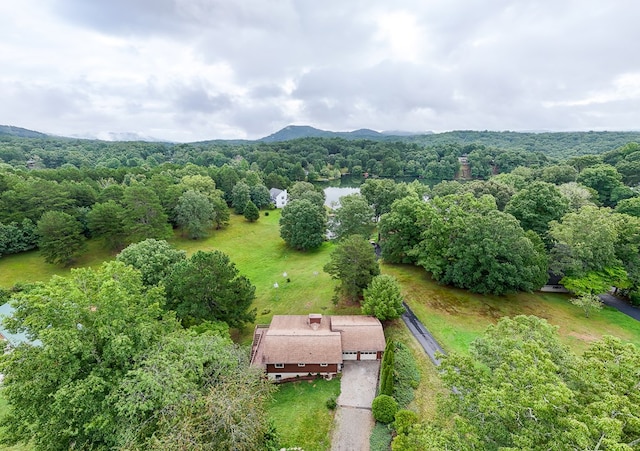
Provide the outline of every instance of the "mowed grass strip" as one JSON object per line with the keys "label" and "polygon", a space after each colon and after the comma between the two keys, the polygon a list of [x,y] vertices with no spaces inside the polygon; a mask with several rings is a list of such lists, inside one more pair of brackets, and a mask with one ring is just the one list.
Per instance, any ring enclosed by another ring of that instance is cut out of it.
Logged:
{"label": "mowed grass strip", "polygon": [[479,295],[464,290],[438,285],[422,268],[408,265],[395,265],[383,264],[382,272],[393,275],[400,281],[407,303],[418,317],[441,344],[446,351],[467,352],[469,344],[485,330],[488,325],[496,323],[503,316],[534,315],[544,318],[551,324],[558,326],[561,339],[576,352],[581,353],[594,341],[599,339],[604,335],[612,335],[640,346],[640,323],[612,308],[606,307],[586,318],[581,309],[569,303],[570,295],[551,293],[520,293],[502,296]]}
{"label": "mowed grass strip", "polygon": [[340,379],[335,379],[328,381],[319,379],[310,381],[289,382],[281,384],[268,408],[268,415],[275,425],[281,441],[281,445],[285,447],[300,447],[306,451],[324,451],[330,449],[334,412],[326,406],[327,399],[337,398],[340,393]]}

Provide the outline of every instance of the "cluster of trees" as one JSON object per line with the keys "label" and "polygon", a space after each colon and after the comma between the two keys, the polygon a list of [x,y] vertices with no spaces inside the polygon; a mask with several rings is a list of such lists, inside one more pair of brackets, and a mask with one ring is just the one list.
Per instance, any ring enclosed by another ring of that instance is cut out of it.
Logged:
{"label": "cluster of trees", "polygon": [[[247,352],[231,342],[226,324],[237,325],[248,319],[246,308],[237,303],[240,298],[251,300],[253,291],[248,281],[237,274],[232,263],[218,253],[197,253],[190,259],[161,242],[147,241],[127,249],[116,261],[106,263],[98,269],[74,269],[68,278],[54,277],[47,283],[37,284],[16,295],[12,303],[16,311],[7,322],[11,330],[25,332],[35,345],[22,344],[0,358],[0,370],[4,376],[3,395],[9,402],[9,411],[1,422],[3,441],[8,444],[27,442],[39,450],[80,449],[177,449],[250,450],[275,448],[275,432],[266,419],[265,406],[273,387],[250,367]],[[180,283],[166,293],[163,280]]]}
{"label": "cluster of trees", "polygon": [[[429,200],[405,187],[403,196],[391,197],[380,217],[378,228],[383,259],[395,263],[408,263],[423,266],[438,281],[482,293],[502,294],[517,291],[532,291],[545,284],[549,270],[563,277],[562,283],[580,296],[589,296],[607,291],[612,286],[622,289],[635,302],[639,302],[640,234],[640,193],[622,183],[622,177],[613,166],[602,163],[599,158],[581,157],[572,160],[572,164],[550,166],[538,171],[520,167],[507,174],[496,175],[485,181],[478,180],[467,183],[447,181],[435,185],[428,194]],[[364,184],[361,191],[370,199],[374,199]],[[390,191],[368,185],[379,194]]]}
{"label": "cluster of trees", "polygon": [[129,244],[148,238],[165,239],[172,235],[175,227],[185,236],[194,239],[206,237],[212,230],[226,226],[229,221],[229,205],[252,222],[259,218],[259,209],[270,206],[270,194],[259,172],[250,170],[247,164],[218,168],[206,168],[193,165],[161,169],[130,171],[65,168],[54,170],[30,171],[0,170],[0,256],[39,247],[48,262],[66,265],[84,251],[86,238],[100,239],[108,250],[118,250]]}
{"label": "cluster of trees", "polygon": [[362,313],[376,317],[382,321],[399,318],[404,313],[403,298],[399,284],[394,277],[387,275],[380,275],[380,270],[376,254],[369,241],[359,235],[350,235],[339,242],[331,253],[330,260],[324,267],[324,271],[331,275],[333,279],[338,280],[334,302],[338,302],[340,298],[353,302],[360,302]]}
{"label": "cluster of trees", "polygon": [[441,357],[442,379],[451,392],[439,406],[436,418],[429,422],[420,422],[415,414],[399,412],[396,416],[396,436],[391,447],[395,451],[526,449],[530,450],[573,449],[632,450],[640,443],[640,392],[638,388],[638,369],[640,365],[640,349],[610,336],[593,343],[580,357],[560,343],[556,328],[536,316],[519,316],[514,318],[503,318],[472,343],[469,355],[453,354]]}

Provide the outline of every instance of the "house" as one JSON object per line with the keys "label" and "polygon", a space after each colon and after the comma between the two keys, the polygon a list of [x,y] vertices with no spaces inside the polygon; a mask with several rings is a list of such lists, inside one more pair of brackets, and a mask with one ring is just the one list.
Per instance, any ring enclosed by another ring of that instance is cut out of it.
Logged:
{"label": "house", "polygon": [[271,201],[275,206],[277,208],[282,208],[287,205],[288,199],[288,195],[286,190],[282,190],[275,188],[270,188],[270,195]]}
{"label": "house", "polygon": [[385,341],[382,325],[378,319],[368,316],[324,316],[320,314],[307,315],[274,315],[270,325],[259,325],[255,328],[251,354],[251,364],[262,368],[270,380],[276,381],[311,375],[320,375],[330,378],[341,372],[344,360],[380,360],[385,347]]}

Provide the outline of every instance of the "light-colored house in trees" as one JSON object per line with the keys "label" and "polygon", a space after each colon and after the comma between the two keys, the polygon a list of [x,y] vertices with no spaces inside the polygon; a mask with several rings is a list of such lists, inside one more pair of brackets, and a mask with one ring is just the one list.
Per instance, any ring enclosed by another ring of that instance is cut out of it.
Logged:
{"label": "light-colored house in trees", "polygon": [[271,201],[275,206],[277,208],[282,208],[287,205],[288,199],[288,195],[286,190],[282,190],[275,188],[270,188],[270,195]]}
{"label": "light-colored house in trees", "polygon": [[369,316],[324,316],[320,314],[309,315],[274,315],[270,325],[259,325],[255,327],[251,356],[251,364],[262,368],[270,380],[278,381],[311,375],[320,375],[326,378],[330,378],[341,372],[345,360],[380,360],[386,345],[382,325],[377,318]]}

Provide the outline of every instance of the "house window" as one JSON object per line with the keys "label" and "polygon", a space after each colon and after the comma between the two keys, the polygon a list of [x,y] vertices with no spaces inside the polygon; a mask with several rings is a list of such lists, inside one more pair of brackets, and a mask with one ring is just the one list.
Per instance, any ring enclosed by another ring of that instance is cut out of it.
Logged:
{"label": "house window", "polygon": [[322,367],[326,367],[329,365],[326,363],[321,363],[320,366]]}
{"label": "house window", "polygon": [[280,380],[282,376],[280,374],[276,374],[278,375],[275,375],[275,380]]}
{"label": "house window", "polygon": [[305,367],[305,363],[298,363],[298,367]]}
{"label": "house window", "polygon": [[284,364],[282,363],[277,363],[273,366],[276,368],[284,368]]}

